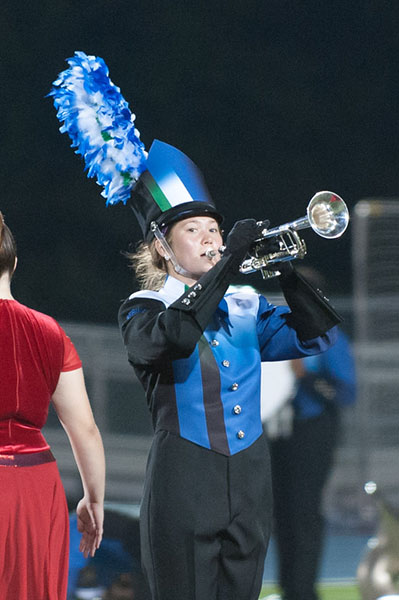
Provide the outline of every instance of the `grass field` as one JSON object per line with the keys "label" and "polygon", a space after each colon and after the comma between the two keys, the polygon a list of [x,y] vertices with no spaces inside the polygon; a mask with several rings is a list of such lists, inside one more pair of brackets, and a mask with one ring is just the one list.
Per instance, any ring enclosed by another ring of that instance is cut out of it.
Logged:
{"label": "grass field", "polygon": [[[321,600],[361,600],[359,591],[356,585],[334,585],[327,584],[323,585],[319,585],[319,592]],[[264,599],[268,594],[278,594],[278,589],[274,586],[264,586],[260,596],[260,600]]]}

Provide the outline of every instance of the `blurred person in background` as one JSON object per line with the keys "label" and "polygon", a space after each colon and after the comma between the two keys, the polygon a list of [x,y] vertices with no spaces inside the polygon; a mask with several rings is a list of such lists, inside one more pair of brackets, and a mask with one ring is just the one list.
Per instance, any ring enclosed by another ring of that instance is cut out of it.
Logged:
{"label": "blurred person in background", "polygon": [[[334,454],[339,436],[341,410],[355,402],[356,387],[355,363],[349,339],[343,331],[339,329],[337,342],[324,353],[295,360],[279,365],[268,364],[263,374],[262,398],[267,416],[266,424],[270,445],[273,484],[275,535],[278,558],[278,580],[283,600],[317,600],[316,582],[322,554],[324,534],[324,520],[322,512],[323,492],[333,465]],[[290,390],[284,389],[284,394],[288,394],[275,413],[271,414],[267,406],[268,382],[273,375],[281,376],[283,367],[286,371],[290,365],[291,373],[284,373],[285,380],[289,382]],[[317,288],[325,289],[325,279],[312,268],[300,266],[296,269]]]}
{"label": "blurred person in background", "polygon": [[0,538],[2,542],[0,553],[0,597],[16,600],[65,600],[67,592],[69,545],[69,519],[65,494],[54,457],[41,431],[46,421],[51,400],[70,441],[81,478],[84,494],[77,506],[78,529],[81,533],[80,549],[85,556],[93,556],[102,539],[105,466],[101,436],[94,420],[86,390],[80,359],[71,341],[54,319],[20,304],[11,294],[11,279],[17,264],[16,243],[0,212],[0,388],[1,392],[0,413]]}

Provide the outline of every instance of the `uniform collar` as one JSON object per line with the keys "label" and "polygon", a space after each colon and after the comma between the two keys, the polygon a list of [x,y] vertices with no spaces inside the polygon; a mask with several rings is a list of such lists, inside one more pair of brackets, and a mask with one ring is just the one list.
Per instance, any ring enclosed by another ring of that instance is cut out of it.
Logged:
{"label": "uniform collar", "polygon": [[168,275],[166,278],[163,288],[160,291],[163,297],[171,303],[184,294],[187,288],[185,284],[181,281],[177,279],[172,276]]}

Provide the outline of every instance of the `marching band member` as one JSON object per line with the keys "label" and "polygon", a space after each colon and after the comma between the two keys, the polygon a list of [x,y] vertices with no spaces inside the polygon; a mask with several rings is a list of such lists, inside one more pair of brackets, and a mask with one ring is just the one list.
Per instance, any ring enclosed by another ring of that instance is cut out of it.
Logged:
{"label": "marching band member", "polygon": [[[270,531],[272,506],[269,456],[260,416],[260,376],[262,360],[284,360],[312,355],[326,350],[335,339],[334,326],[339,320],[325,300],[289,267],[279,280],[290,309],[270,305],[264,297],[256,294],[224,294],[250,246],[259,235],[259,226],[251,219],[237,222],[227,237],[223,258],[216,250],[222,245],[221,218],[203,185],[190,190],[190,181],[202,181],[196,168],[182,153],[156,140],[150,149],[147,166],[132,194],[132,205],[143,227],[144,242],[132,258],[145,289],[132,295],[121,307],[119,320],[129,360],[145,390],[153,421],[155,434],[148,465],[141,515],[142,558],[154,599],[256,599],[259,594]],[[192,200],[176,203],[181,184],[192,194]],[[168,180],[169,202],[159,200],[162,183]],[[156,179],[158,166],[164,170],[163,179]],[[209,257],[208,249],[215,251],[215,257]]]}
{"label": "marching band member", "polygon": [[188,157],[174,147],[155,139],[147,155],[120,91],[108,80],[108,71],[103,60],[76,52],[69,69],[61,74],[52,92],[59,116],[78,150],[86,159],[89,176],[96,175],[108,203],[129,202],[142,230],[143,242],[131,259],[144,289],[131,295],[120,308],[119,321],[129,360],[145,390],[154,426],[154,438],[149,457],[141,515],[142,562],[154,600],[253,600],[258,599],[270,532],[272,507],[270,461],[260,415],[261,360],[287,360],[324,352],[335,340],[335,325],[341,320],[327,301],[288,265],[279,280],[289,307],[275,307],[259,294],[225,294],[252,242],[259,236],[260,227],[253,218],[237,222],[227,237],[223,257],[217,250],[223,244],[221,228],[222,217],[212,200],[200,172]]}

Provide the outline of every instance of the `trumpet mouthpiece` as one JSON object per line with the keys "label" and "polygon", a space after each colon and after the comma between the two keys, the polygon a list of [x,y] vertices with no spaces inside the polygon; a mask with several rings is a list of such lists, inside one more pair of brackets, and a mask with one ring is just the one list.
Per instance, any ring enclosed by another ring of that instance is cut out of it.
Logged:
{"label": "trumpet mouthpiece", "polygon": [[212,249],[208,249],[205,253],[206,257],[210,259],[215,257],[217,253],[216,252],[216,251]]}

